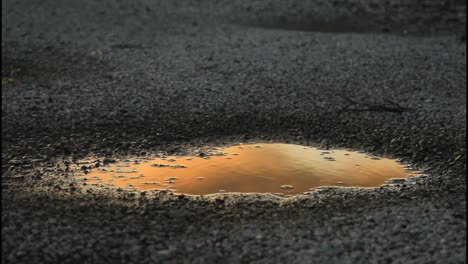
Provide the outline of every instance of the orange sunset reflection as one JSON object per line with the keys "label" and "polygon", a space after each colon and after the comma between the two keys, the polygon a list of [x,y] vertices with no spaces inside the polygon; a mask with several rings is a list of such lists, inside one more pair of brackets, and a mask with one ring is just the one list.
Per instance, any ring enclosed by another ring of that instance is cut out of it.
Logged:
{"label": "orange sunset reflection", "polygon": [[89,183],[109,185],[125,188],[144,190],[170,190],[177,193],[192,194],[197,195],[224,192],[297,194],[322,186],[351,186],[368,187],[381,185],[390,178],[405,178],[416,172],[407,170],[405,166],[392,159],[374,157],[364,153],[355,152],[344,150],[322,150],[311,147],[289,144],[273,144],[263,143],[232,146],[221,150],[208,157],[190,156],[171,156],[149,160],[139,160],[128,162],[120,162],[95,169],[85,176]]}

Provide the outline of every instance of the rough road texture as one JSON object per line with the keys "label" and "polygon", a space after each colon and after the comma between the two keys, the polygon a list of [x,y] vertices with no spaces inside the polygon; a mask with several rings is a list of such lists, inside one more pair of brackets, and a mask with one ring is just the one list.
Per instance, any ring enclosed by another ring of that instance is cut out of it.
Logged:
{"label": "rough road texture", "polygon": [[[398,263],[464,263],[466,259],[466,122],[466,7],[464,1],[237,1],[106,1],[5,1],[2,8],[2,263],[195,263],[248,262],[271,263],[393,262]],[[190,197],[159,193],[118,192],[114,190],[96,190],[74,180],[63,164],[92,154],[102,157],[143,156],[154,152],[185,153],[204,145],[223,145],[244,141],[275,141],[359,149],[399,158],[426,170],[427,176],[399,184],[372,189],[327,189],[288,199],[262,195]]]}

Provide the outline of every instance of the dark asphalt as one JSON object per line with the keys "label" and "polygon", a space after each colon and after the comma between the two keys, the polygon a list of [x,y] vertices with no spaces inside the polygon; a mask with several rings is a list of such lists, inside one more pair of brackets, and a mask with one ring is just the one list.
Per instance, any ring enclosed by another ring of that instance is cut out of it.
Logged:
{"label": "dark asphalt", "polygon": [[[464,1],[407,1],[306,1],[182,1],[5,1],[2,6],[2,263],[289,263],[466,263],[466,7]],[[231,195],[191,197],[159,193],[118,192],[114,190],[97,190],[74,180],[64,164],[89,155],[108,157],[144,156],[160,151],[173,154],[191,152],[202,146],[217,146],[249,141],[268,141],[350,148],[398,158],[425,171],[428,176],[412,179],[402,184],[369,189],[323,189],[309,194],[286,199],[268,195]]]}

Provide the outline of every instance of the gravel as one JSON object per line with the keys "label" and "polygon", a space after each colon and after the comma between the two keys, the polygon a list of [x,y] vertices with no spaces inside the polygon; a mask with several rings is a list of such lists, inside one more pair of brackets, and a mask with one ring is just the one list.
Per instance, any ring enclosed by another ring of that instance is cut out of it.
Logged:
{"label": "gravel", "polygon": [[[247,263],[337,263],[387,262],[406,263],[466,263],[466,7],[464,1],[278,1],[138,1],[20,1],[4,0],[2,6],[2,263]],[[74,168],[83,160],[111,163],[119,159],[140,160],[154,156],[181,154],[206,155],[211,149],[240,142],[280,142],[319,146],[323,148],[347,148],[395,158],[425,171],[425,175],[403,181],[392,181],[379,188],[319,188],[303,195],[288,197],[272,194],[223,194],[197,197],[173,194],[167,191],[140,191],[108,188],[98,189],[73,177]]]}

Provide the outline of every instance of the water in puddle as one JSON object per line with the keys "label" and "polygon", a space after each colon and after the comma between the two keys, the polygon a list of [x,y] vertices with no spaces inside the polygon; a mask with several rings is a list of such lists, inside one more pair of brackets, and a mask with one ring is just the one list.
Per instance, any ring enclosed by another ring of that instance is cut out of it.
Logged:
{"label": "water in puddle", "polygon": [[323,150],[311,147],[289,144],[265,144],[248,144],[233,146],[213,152],[208,156],[171,156],[149,160],[133,160],[129,162],[119,162],[93,169],[90,173],[82,176],[88,178],[88,183],[105,184],[123,188],[146,190],[170,190],[176,193],[192,194],[196,195],[226,192],[261,193],[274,193],[293,194],[302,193],[321,186],[353,186],[368,187],[382,185],[386,181],[392,178],[405,178],[418,172],[407,170],[405,166],[392,159],[374,157],[364,153],[341,150]]}

